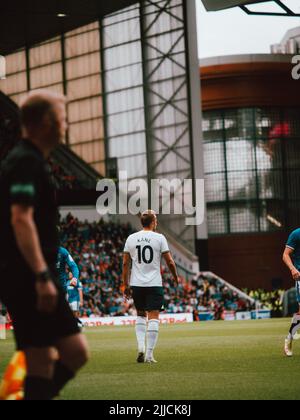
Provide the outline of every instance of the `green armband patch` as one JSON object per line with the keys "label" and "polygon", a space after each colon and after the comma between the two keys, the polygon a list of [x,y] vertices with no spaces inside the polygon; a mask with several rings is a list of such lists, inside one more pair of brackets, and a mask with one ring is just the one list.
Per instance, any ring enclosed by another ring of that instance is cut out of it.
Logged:
{"label": "green armband patch", "polygon": [[12,186],[11,187],[10,192],[12,196],[19,195],[25,195],[31,197],[33,197],[35,194],[35,188],[33,184],[16,184]]}

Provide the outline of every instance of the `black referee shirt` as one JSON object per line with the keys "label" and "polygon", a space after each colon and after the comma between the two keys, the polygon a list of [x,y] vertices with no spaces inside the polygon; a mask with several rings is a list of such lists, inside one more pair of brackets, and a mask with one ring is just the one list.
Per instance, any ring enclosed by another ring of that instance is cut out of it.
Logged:
{"label": "black referee shirt", "polygon": [[40,240],[43,253],[49,265],[56,265],[57,252],[59,243],[57,230],[58,218],[58,211],[55,196],[55,192],[50,173],[50,168],[39,149],[28,140],[22,140],[10,153],[1,166],[0,175],[0,262],[2,266],[8,264],[14,263],[19,264],[26,264],[17,246],[14,233],[11,224],[11,205],[18,204],[28,206],[34,208],[34,217]]}

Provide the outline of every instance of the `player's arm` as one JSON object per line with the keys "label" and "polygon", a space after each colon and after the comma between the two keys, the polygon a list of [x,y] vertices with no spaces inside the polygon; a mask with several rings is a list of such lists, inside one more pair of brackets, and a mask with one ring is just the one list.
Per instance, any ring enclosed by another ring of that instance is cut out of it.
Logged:
{"label": "player's arm", "polygon": [[131,291],[129,282],[129,278],[131,265],[131,257],[129,253],[125,252],[124,251],[123,258],[123,264],[122,279],[122,283],[124,290],[124,295],[128,300],[131,296]]}
{"label": "player's arm", "polygon": [[[37,278],[39,280],[41,273],[48,273],[48,269],[47,264],[43,255],[37,230],[34,219],[34,208],[23,204],[13,204],[11,208],[11,222],[17,244],[20,251],[23,257]],[[46,274],[49,276],[48,279],[43,278],[43,281],[38,281],[36,285],[38,296],[38,309],[43,312],[52,312],[55,308],[57,301],[57,291],[55,286],[51,280],[50,274]]]}
{"label": "player's arm", "polygon": [[83,289],[81,288],[79,289],[80,303],[80,307],[83,307],[84,303],[83,293]]}
{"label": "player's arm", "polygon": [[80,302],[80,307],[83,307],[84,302],[83,295],[83,290],[81,289],[79,290]]}
{"label": "player's arm", "polygon": [[286,265],[289,269],[292,275],[293,279],[297,281],[298,280],[300,279],[300,273],[296,268],[293,263],[292,258],[293,252],[294,254],[294,249],[290,247],[287,246],[283,254],[283,260]]}
{"label": "player's arm", "polygon": [[[78,279],[77,285],[75,287],[77,288],[79,296],[80,302],[80,307],[83,307],[84,302],[83,291],[83,286],[80,280]],[[71,272],[70,275],[71,277]]]}
{"label": "player's arm", "polygon": [[13,205],[11,211],[11,221],[17,243],[22,255],[33,272],[37,275],[47,269],[47,265],[43,256],[37,231],[34,220],[34,209],[31,207],[27,207],[23,205]]}
{"label": "player's arm", "polygon": [[9,195],[11,214],[11,224],[17,245],[24,259],[32,271],[36,276],[37,281],[36,284],[38,310],[45,312],[50,312],[54,311],[57,303],[57,289],[51,279],[51,275],[48,270],[46,261],[43,255],[36,225],[34,219],[34,211],[38,197],[40,174],[42,169],[39,162],[31,156],[25,156],[19,160],[15,166],[8,175]]}
{"label": "player's arm", "polygon": [[70,281],[70,285],[76,287],[78,283],[79,277],[79,269],[77,265],[72,257],[68,251],[66,257],[66,262],[69,269],[72,274],[72,280]]}
{"label": "player's arm", "polygon": [[173,277],[174,281],[178,287],[179,282],[179,278],[176,265],[169,248],[168,242],[165,236],[163,234],[161,237],[162,240],[161,245],[161,252],[166,263]]}
{"label": "player's arm", "polygon": [[179,283],[179,276],[178,276],[176,264],[172,256],[171,252],[165,252],[164,254],[163,252],[163,257],[173,277],[174,281],[176,284],[177,286]]}
{"label": "player's arm", "polygon": [[73,283],[73,275],[70,271],[68,275],[69,278],[67,282],[67,287],[71,287],[69,286],[75,287],[77,286],[77,279],[76,281],[76,285],[74,286],[75,285],[71,283]]}

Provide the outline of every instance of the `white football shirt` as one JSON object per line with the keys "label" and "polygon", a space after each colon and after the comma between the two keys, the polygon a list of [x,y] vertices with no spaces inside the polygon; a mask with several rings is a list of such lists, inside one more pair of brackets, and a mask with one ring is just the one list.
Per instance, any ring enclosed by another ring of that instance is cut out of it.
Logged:
{"label": "white football shirt", "polygon": [[130,254],[132,261],[132,266],[130,286],[133,287],[163,287],[163,282],[161,272],[161,262],[162,254],[169,252],[169,248],[167,240],[164,235],[155,232],[143,230],[130,236],[126,242],[124,252]]}

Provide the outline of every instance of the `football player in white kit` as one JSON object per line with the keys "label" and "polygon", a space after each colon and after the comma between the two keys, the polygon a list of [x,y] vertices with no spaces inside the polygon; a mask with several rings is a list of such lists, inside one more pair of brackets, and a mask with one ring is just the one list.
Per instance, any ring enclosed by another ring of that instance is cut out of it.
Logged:
{"label": "football player in white kit", "polygon": [[[128,299],[133,298],[137,312],[136,333],[138,345],[138,363],[157,363],[153,354],[158,340],[160,320],[159,319],[160,312],[164,309],[164,295],[163,282],[161,272],[161,261],[162,255],[172,274],[177,287],[179,280],[176,265],[173,259],[165,236],[156,232],[158,223],[156,214],[153,210],[148,210],[142,214],[141,219],[143,230],[130,236],[127,240],[124,251],[123,264],[123,285],[125,289],[124,295]],[[146,348],[146,340],[147,342],[147,351]]]}

